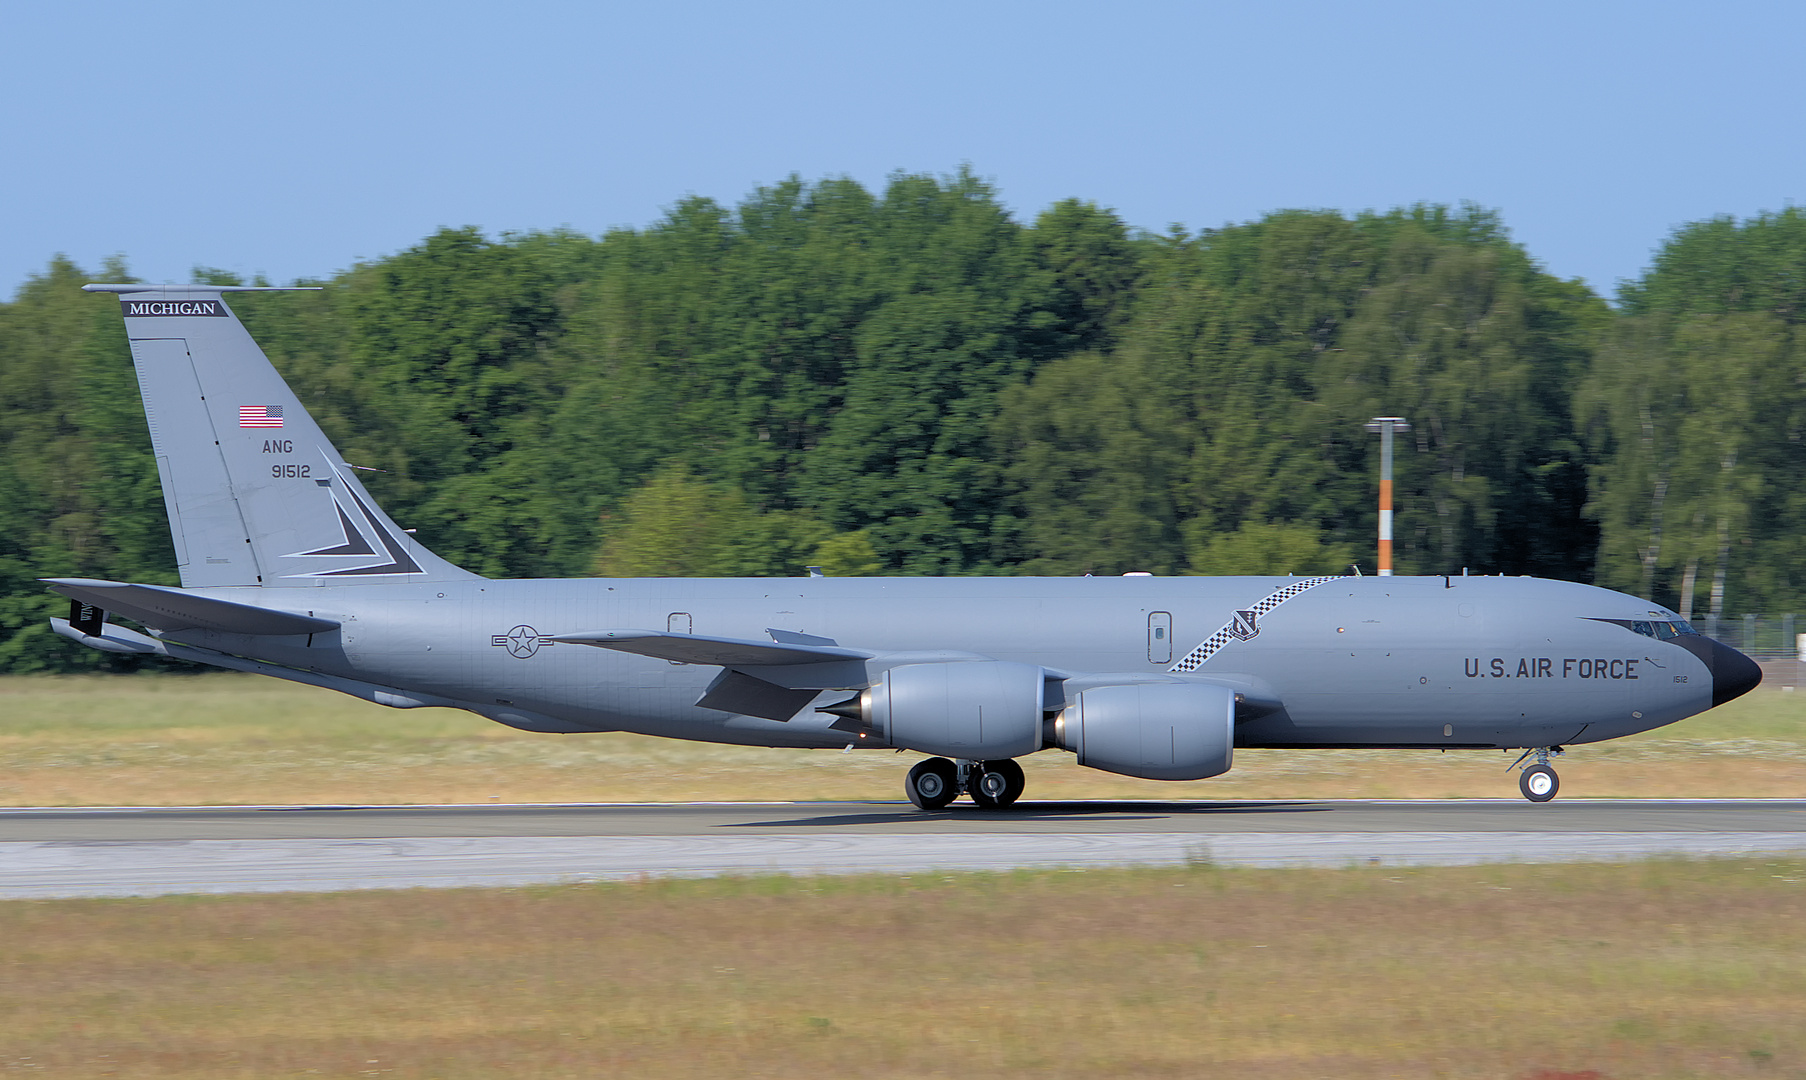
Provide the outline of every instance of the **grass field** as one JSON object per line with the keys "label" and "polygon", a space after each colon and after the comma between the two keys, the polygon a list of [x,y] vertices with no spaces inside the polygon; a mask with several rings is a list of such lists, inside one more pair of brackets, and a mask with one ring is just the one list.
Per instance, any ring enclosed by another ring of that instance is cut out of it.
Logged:
{"label": "grass field", "polygon": [[672,880],[531,889],[0,903],[0,1074],[137,1077],[937,1077],[1536,1078],[1801,1077],[1806,1062],[1806,862],[1763,860],[1399,870],[1162,870],[897,877]]}
{"label": "grass field", "polygon": [[[0,805],[187,805],[253,803],[349,803],[851,799],[900,799],[902,773],[913,755],[725,747],[618,734],[557,736],[520,732],[452,710],[390,710],[326,691],[254,676],[222,674],[190,676],[0,678]],[[1765,688],[1710,713],[1631,739],[1576,748],[1560,762],[1564,797],[1806,796],[1806,694]],[[1069,753],[1047,751],[1026,759],[1030,798],[1516,797],[1508,758],[1494,752],[1372,751],[1239,751],[1234,771],[1214,780],[1175,784],[1141,781],[1078,768]]]}
{"label": "grass field", "polygon": [[[326,691],[254,676],[221,674],[190,676],[0,678],[0,805],[190,805],[252,803],[400,803],[582,801],[900,799],[902,772],[915,755],[722,747],[619,734],[556,736],[520,732],[451,710],[390,710]],[[1560,762],[1564,797],[1806,797],[1806,694],[1764,688],[1718,710],[1638,737],[1576,748]],[[1031,798],[1517,797],[1508,757],[1489,751],[1239,751],[1231,774],[1190,784],[1143,781],[1078,768],[1069,753],[1047,751],[1025,759]]]}

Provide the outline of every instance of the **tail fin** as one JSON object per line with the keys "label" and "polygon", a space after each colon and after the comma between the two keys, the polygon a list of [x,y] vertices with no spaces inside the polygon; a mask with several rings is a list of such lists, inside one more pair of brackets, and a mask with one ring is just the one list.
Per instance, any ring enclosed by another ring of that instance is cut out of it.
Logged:
{"label": "tail fin", "polygon": [[85,291],[119,293],[165,500],[183,586],[296,585],[474,578],[413,542],[374,502],[221,297],[223,293],[255,290],[228,286],[162,286],[88,284]]}

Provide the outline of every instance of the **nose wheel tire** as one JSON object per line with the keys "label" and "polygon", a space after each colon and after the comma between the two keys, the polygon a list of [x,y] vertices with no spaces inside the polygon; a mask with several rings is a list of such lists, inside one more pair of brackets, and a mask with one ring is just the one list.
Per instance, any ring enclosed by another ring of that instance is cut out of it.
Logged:
{"label": "nose wheel tire", "polygon": [[950,759],[936,757],[923,760],[911,768],[906,778],[906,793],[913,804],[922,810],[939,810],[945,808],[958,794],[958,769]]}
{"label": "nose wheel tire", "polygon": [[1547,802],[1554,798],[1559,789],[1559,777],[1553,768],[1544,764],[1538,764],[1524,769],[1520,776],[1519,785],[1523,796],[1530,801],[1540,803]]}
{"label": "nose wheel tire", "polygon": [[1025,775],[1020,765],[1014,759],[1001,759],[979,763],[970,784],[972,800],[981,808],[998,809],[1011,805],[1019,798],[1025,787]]}

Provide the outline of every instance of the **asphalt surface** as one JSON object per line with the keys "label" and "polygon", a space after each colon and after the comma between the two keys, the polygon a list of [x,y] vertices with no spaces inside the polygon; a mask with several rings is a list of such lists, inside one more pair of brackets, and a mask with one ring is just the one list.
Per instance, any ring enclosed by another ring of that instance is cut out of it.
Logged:
{"label": "asphalt surface", "polygon": [[1170,801],[1024,801],[1006,811],[982,811],[961,802],[939,813],[922,813],[906,803],[608,804],[421,806],[307,806],[0,810],[0,841],[164,841],[216,839],[325,839],[463,837],[648,837],[713,834],[830,832],[932,835],[1047,833],[1336,833],[1477,832],[1589,833],[1612,832],[1806,832],[1806,800],[1559,800],[1541,805],[1512,800],[1174,802]]}
{"label": "asphalt surface", "polygon": [[1575,801],[1544,804],[1486,801],[1032,802],[998,813],[960,807],[925,815],[902,803],[850,803],[383,807],[264,807],[0,810],[0,899],[432,887],[515,886],[554,882],[735,873],[931,873],[947,871],[1217,864],[1226,866],[1469,865],[1489,862],[1621,859],[1664,855],[1806,857],[1806,801]]}

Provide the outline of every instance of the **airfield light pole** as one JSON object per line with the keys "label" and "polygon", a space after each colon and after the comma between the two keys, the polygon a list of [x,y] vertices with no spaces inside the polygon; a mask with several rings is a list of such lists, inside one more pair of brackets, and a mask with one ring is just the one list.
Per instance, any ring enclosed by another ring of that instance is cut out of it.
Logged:
{"label": "airfield light pole", "polygon": [[1411,430],[1409,422],[1400,417],[1389,416],[1375,418],[1366,424],[1366,430],[1381,434],[1381,474],[1379,500],[1378,572],[1380,576],[1393,576],[1392,568],[1393,444],[1395,432],[1407,432]]}

